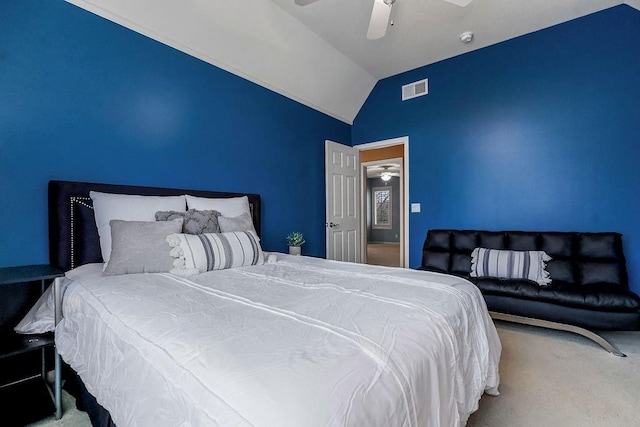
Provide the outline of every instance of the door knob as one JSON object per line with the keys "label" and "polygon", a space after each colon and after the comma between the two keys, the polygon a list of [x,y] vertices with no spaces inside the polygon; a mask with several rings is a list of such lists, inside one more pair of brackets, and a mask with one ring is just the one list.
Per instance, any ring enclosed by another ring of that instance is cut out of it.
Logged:
{"label": "door knob", "polygon": [[327,222],[326,226],[331,228],[334,227],[338,227],[336,226],[340,225],[332,222],[328,223]]}

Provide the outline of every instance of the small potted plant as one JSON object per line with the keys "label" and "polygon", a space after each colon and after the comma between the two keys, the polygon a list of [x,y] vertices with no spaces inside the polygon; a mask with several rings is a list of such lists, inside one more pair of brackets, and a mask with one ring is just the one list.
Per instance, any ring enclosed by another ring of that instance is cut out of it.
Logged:
{"label": "small potted plant", "polygon": [[300,232],[291,232],[287,237],[287,241],[289,248],[289,254],[294,255],[301,255],[301,247],[305,242],[303,234]]}

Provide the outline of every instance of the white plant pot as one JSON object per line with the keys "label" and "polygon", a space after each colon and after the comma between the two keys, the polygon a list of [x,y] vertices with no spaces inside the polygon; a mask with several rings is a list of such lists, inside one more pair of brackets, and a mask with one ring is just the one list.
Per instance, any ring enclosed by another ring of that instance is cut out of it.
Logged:
{"label": "white plant pot", "polygon": [[301,246],[289,246],[289,254],[294,255],[301,255]]}

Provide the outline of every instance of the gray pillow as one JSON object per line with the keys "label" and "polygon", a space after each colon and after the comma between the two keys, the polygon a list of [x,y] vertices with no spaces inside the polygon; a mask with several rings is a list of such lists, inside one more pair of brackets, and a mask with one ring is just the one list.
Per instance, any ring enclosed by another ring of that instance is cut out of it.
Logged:
{"label": "gray pillow", "polygon": [[113,275],[137,273],[145,273],[168,272],[173,268],[173,259],[169,253],[171,249],[166,239],[169,235],[181,232],[183,225],[183,219],[179,218],[174,220],[162,222],[148,221],[134,221],[110,220],[112,243],[111,256],[104,270],[104,275]]}
{"label": "gray pillow", "polygon": [[224,233],[224,232],[247,231],[253,231],[257,236],[253,223],[251,215],[248,213],[244,213],[240,215],[233,217],[226,217],[222,216],[218,217],[218,222],[220,226],[220,231]]}
{"label": "gray pillow", "polygon": [[217,211],[213,210],[199,210],[191,209],[185,212],[173,211],[157,211],[154,218],[158,221],[166,221],[180,218],[184,218],[183,228],[182,232],[188,234],[220,233],[220,228],[218,222],[218,218],[221,214]]}

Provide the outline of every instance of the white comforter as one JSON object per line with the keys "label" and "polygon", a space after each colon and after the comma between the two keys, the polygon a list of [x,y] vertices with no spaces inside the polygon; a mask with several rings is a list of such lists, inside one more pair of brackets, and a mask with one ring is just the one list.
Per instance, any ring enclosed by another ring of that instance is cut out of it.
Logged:
{"label": "white comforter", "polygon": [[87,265],[66,273],[73,281],[65,291],[63,307],[64,317],[56,329],[56,345],[63,359],[78,372],[88,389],[111,414],[118,427],[141,426],[298,426],[385,426],[463,426],[484,392],[497,394],[500,341],[479,290],[469,282],[456,277],[413,270],[362,265],[278,254],[278,262],[206,273],[186,279],[168,274],[137,274],[105,277],[100,264]]}

